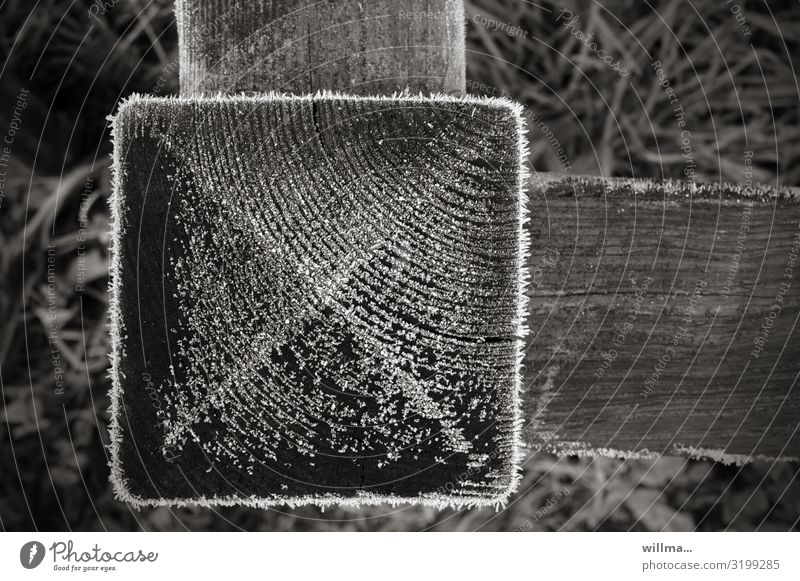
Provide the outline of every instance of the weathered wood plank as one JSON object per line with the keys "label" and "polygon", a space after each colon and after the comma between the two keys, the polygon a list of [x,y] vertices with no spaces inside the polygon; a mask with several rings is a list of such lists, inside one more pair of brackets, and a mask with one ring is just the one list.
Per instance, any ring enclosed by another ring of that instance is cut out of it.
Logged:
{"label": "weathered wood plank", "polygon": [[464,14],[462,0],[353,0],[320,1],[314,0],[207,0],[178,0],[176,12],[181,45],[180,79],[182,95],[273,91],[296,93],[313,93],[320,90],[339,91],[355,94],[392,94],[403,90],[461,95],[465,93]]}
{"label": "weathered wood plank", "polygon": [[522,213],[520,150],[522,120],[519,108],[504,100],[437,98],[276,97],[263,96],[201,99],[131,98],[114,119],[115,173],[112,317],[112,471],[118,496],[134,504],[342,504],[416,502],[434,505],[474,506],[504,502],[519,478],[519,366],[522,343]]}
{"label": "weathered wood plank", "polygon": [[525,362],[527,443],[561,453],[650,454],[689,454],[739,462],[753,457],[794,458],[800,456],[800,384],[800,335],[796,326],[800,305],[800,196],[797,191],[666,182],[662,183],[539,175],[531,180],[530,195],[532,250],[530,335]]}

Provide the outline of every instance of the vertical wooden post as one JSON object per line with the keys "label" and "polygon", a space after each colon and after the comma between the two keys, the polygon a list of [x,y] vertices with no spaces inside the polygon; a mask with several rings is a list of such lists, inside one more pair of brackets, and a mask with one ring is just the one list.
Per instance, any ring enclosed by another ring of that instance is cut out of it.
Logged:
{"label": "vertical wooden post", "polygon": [[[415,502],[438,506],[482,506],[503,503],[519,480],[519,370],[524,319],[524,141],[521,110],[509,101],[390,95],[402,91],[464,95],[463,8],[460,0],[184,1],[179,2],[183,99],[133,98],[115,118],[115,252],[112,332],[115,346],[112,436],[113,477],[118,495],[133,504],[343,504]],[[149,380],[163,405],[155,409],[145,386]],[[290,91],[303,96],[275,95],[269,91]],[[351,94],[316,95],[320,89]]]}
{"label": "vertical wooden post", "polygon": [[244,3],[238,0],[178,0],[176,8],[181,47],[180,80],[182,95],[253,92],[313,93],[321,89],[355,94],[390,94],[401,91],[465,95],[464,13],[462,0],[255,0]]}

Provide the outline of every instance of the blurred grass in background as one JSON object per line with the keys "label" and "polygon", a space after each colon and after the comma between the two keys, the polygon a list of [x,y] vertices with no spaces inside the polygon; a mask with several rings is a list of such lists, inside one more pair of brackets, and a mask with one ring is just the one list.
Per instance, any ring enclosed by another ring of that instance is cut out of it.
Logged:
{"label": "blurred grass in background", "polygon": [[[785,530],[797,528],[800,508],[797,464],[756,464],[742,468],[671,458],[652,461],[563,458],[530,453],[521,487],[506,510],[440,511],[415,507],[330,510],[161,509],[136,512],[113,500],[108,482],[106,293],[108,262],[109,139],[106,120],[121,99],[133,92],[168,94],[177,92],[177,39],[171,1],[0,0],[0,133],[11,126],[18,96],[28,90],[0,200],[0,380],[0,526],[6,530],[244,529],[261,530],[669,530]],[[695,176],[704,181],[743,181],[744,152],[752,150],[754,178],[762,183],[800,185],[800,89],[795,71],[800,52],[800,12],[797,1],[738,1],[751,33],[747,36],[728,3],[717,0],[566,2],[511,0],[468,0],[468,78],[471,92],[512,97],[527,105],[531,135],[531,162],[536,170],[641,177],[686,177],[675,111],[651,64],[658,60],[683,109],[691,135]],[[631,71],[625,78],[575,35],[592,33],[605,55]],[[66,391],[58,396],[49,336],[53,323]],[[81,293],[74,290],[81,273],[87,284]]]}

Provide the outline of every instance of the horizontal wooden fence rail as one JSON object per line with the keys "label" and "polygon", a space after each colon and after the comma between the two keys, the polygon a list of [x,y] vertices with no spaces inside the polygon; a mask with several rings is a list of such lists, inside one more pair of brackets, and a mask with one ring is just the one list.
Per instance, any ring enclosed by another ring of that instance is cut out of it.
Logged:
{"label": "horizontal wooden fence rail", "polygon": [[530,446],[565,453],[597,453],[624,456],[681,454],[734,462],[759,457],[795,459],[800,455],[800,384],[800,336],[797,326],[800,298],[800,196],[796,190],[667,182],[566,177],[550,174],[534,176],[530,182],[531,237],[530,335],[525,358],[525,439]]}

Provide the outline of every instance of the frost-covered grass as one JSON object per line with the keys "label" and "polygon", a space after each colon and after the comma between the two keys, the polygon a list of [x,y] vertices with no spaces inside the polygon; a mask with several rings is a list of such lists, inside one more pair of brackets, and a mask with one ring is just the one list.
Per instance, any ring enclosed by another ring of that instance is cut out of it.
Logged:
{"label": "frost-covered grass", "polygon": [[[112,498],[106,461],[108,406],[106,305],[110,144],[104,128],[119,99],[132,92],[167,94],[177,89],[176,40],[171,0],[120,2],[97,22],[88,16],[89,0],[42,6],[29,17],[29,0],[6,0],[0,20],[0,61],[6,64],[0,84],[0,128],[4,133],[20,88],[31,89],[31,97],[18,135],[0,209],[0,367],[3,407],[0,411],[0,526],[9,529],[95,529],[414,530],[662,529],[786,529],[797,526],[800,504],[797,465],[750,465],[742,469],[679,459],[653,461],[561,458],[538,454],[526,461],[524,481],[506,511],[444,511],[415,507],[319,510],[165,509],[132,512]],[[796,74],[800,24],[796,2],[746,3],[756,46],[753,50],[722,1],[706,0],[691,3],[708,19],[691,19],[684,0],[657,2],[658,16],[639,0],[571,4],[583,31],[594,31],[609,52],[631,64],[632,75],[626,80],[594,57],[556,18],[559,8],[551,1],[535,3],[553,11],[549,14],[526,0],[468,0],[466,10],[521,26],[528,34],[507,35],[501,27],[469,26],[468,74],[472,92],[512,96],[529,107],[532,137],[531,158],[537,170],[561,171],[554,138],[562,145],[572,172],[643,177],[681,177],[686,166],[680,147],[680,131],[655,72],[647,68],[651,58],[658,58],[677,91],[691,130],[696,174],[702,178],[741,181],[745,121],[758,181],[800,186],[800,130]],[[49,299],[56,310],[61,342],[57,347],[66,386],[64,398],[55,397],[53,351],[47,340]],[[48,246],[55,243],[57,259],[52,292],[47,289]],[[81,271],[87,287],[81,296],[73,290]],[[44,138],[40,129],[52,101]],[[83,260],[79,262],[78,245],[84,237]]]}
{"label": "frost-covered grass", "polygon": [[[743,180],[744,152],[752,149],[754,180],[764,183],[788,185],[800,184],[800,81],[797,71],[800,48],[796,2],[747,2],[744,14],[751,31],[748,37],[727,2],[669,0],[653,3],[632,0],[551,2],[535,3],[517,0],[466,0],[467,13],[520,25],[531,40],[525,41],[471,22],[469,29],[468,78],[475,93],[510,94],[528,106],[532,140],[531,159],[538,170],[561,171],[567,165],[570,173],[684,179],[689,168],[699,180],[739,182]],[[609,59],[623,63],[630,73],[623,77],[599,57],[591,41],[595,41]],[[683,138],[688,136],[693,165],[686,162]],[[560,157],[555,150],[560,144],[565,153]],[[682,120],[675,110],[682,106]]]}

